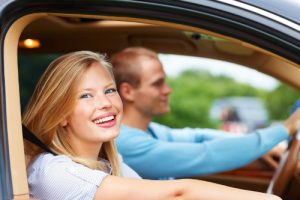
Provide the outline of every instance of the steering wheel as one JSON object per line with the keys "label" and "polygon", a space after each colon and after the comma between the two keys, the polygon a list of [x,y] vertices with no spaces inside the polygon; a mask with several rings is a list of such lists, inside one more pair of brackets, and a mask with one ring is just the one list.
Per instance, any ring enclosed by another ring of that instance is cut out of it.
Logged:
{"label": "steering wheel", "polygon": [[284,195],[287,191],[289,183],[292,181],[294,176],[297,172],[297,168],[299,156],[300,142],[300,131],[298,131],[298,132],[293,138],[290,142],[288,148],[285,152],[280,160],[279,166],[275,172],[267,190],[267,193],[276,195],[281,197],[285,196]]}

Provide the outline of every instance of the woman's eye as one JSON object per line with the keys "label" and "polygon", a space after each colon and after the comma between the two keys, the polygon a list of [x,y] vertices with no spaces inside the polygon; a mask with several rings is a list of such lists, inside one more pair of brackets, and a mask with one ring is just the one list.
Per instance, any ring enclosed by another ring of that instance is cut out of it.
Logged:
{"label": "woman's eye", "polygon": [[110,88],[106,90],[105,93],[105,94],[109,94],[117,92],[117,89],[113,88]]}
{"label": "woman's eye", "polygon": [[86,94],[82,94],[80,97],[80,99],[87,98],[93,97],[92,96],[92,95],[88,93],[84,93]]}

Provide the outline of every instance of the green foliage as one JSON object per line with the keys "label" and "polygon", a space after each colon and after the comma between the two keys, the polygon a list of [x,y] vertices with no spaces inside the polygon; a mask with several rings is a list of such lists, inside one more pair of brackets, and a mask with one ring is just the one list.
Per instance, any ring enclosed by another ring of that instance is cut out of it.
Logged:
{"label": "green foliage", "polygon": [[267,103],[267,108],[269,111],[271,120],[282,120],[286,119],[289,115],[291,110],[291,108],[300,96],[299,92],[292,88],[286,85],[280,84],[276,89],[272,91],[266,96],[265,95],[265,100]]}
{"label": "green foliage", "polygon": [[207,127],[216,128],[219,126],[219,122],[211,121],[209,118],[209,113],[212,102],[216,99],[228,96],[266,96],[266,91],[254,88],[248,85],[235,82],[233,79],[223,76],[213,76],[206,71],[192,70],[187,70],[178,77],[174,78],[168,78],[168,83],[173,91],[170,97],[170,104],[172,112],[162,117],[154,119],[156,121],[172,127]]}

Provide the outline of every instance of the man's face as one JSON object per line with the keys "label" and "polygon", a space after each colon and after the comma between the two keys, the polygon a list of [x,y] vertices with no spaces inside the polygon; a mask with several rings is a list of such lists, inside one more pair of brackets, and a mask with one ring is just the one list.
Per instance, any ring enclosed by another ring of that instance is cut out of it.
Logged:
{"label": "man's face", "polygon": [[135,96],[134,105],[138,111],[145,115],[149,117],[158,116],[166,113],[170,110],[169,106],[168,97],[171,92],[170,88],[165,81],[166,77],[165,73],[163,69],[162,65],[159,60],[146,58],[141,61],[141,65],[139,73],[140,75],[140,83],[139,87],[135,88]]}

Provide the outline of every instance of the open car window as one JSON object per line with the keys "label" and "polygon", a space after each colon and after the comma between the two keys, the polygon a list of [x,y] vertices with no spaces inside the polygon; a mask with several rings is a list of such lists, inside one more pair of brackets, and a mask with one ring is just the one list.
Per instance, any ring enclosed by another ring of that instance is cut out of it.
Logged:
{"label": "open car window", "polygon": [[[221,129],[222,125],[222,113],[225,108],[230,106],[236,108],[241,122],[246,127],[240,132],[247,133],[257,128],[262,128],[286,118],[289,113],[290,107],[299,96],[295,89],[288,90],[289,100],[271,101],[280,98],[280,89],[288,86],[281,83],[292,73],[299,73],[290,63],[259,48],[234,39],[201,30],[194,32],[177,27],[173,28],[146,23],[114,20],[47,16],[34,21],[25,28],[19,40],[19,75],[22,111],[32,93],[37,80],[51,61],[64,53],[77,50],[91,50],[106,54],[109,59],[112,54],[122,49],[123,46],[143,46],[157,51],[168,76],[168,82],[173,89],[171,97],[171,105],[172,113],[154,120],[174,128],[193,127],[203,127]],[[254,167],[253,171],[258,167],[257,178],[264,182],[258,190],[265,191],[274,171],[263,165]],[[289,73],[283,74],[271,70],[276,67],[281,68],[290,68]],[[245,183],[245,188],[249,187],[249,183]],[[268,82],[269,86],[264,85],[264,81]],[[246,171],[247,176],[252,171]],[[270,74],[276,77],[271,79]]]}

